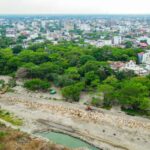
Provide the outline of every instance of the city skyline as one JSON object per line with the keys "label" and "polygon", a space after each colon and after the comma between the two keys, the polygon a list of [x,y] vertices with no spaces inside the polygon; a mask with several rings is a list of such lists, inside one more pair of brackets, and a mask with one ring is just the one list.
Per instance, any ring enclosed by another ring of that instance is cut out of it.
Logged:
{"label": "city skyline", "polygon": [[0,0],[0,14],[49,14],[150,14],[150,8],[149,10],[150,5],[150,1],[148,0],[120,0],[105,0],[107,1],[99,0],[75,0],[77,1],[69,0],[56,0],[58,1],[50,0],[11,0],[13,1],[7,0]]}

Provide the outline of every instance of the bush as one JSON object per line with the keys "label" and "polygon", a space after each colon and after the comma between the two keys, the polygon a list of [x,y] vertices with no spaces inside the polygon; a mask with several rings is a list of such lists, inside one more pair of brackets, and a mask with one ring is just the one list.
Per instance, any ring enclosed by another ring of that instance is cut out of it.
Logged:
{"label": "bush", "polygon": [[[23,121],[20,119],[16,117],[12,114],[11,114],[5,110],[1,110],[0,108],[0,119],[2,119],[14,125],[19,126],[23,124]],[[3,134],[4,133],[0,133],[0,138]]]}
{"label": "bush", "polygon": [[0,139],[1,139],[6,136],[7,133],[3,131],[0,131]]}
{"label": "bush", "polygon": [[24,87],[26,87],[28,89],[33,91],[38,90],[44,90],[44,91],[49,89],[50,87],[50,83],[46,81],[43,81],[39,79],[31,79],[33,80],[29,80],[24,83]]}
{"label": "bush", "polygon": [[102,100],[99,99],[101,98],[97,98],[93,97],[91,103],[92,105],[97,107],[102,106],[102,102],[103,104]]}
{"label": "bush", "polygon": [[80,94],[84,87],[84,84],[82,83],[78,83],[68,86],[67,86],[62,89],[62,94],[66,99],[67,100],[75,101],[79,101],[80,97]]}

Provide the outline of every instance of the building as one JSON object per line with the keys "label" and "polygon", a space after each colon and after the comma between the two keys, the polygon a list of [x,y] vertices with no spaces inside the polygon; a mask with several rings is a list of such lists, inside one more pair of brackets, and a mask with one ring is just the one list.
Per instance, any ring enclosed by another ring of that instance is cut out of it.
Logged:
{"label": "building", "polygon": [[144,42],[140,42],[139,45],[141,48],[144,48],[148,47],[148,44]]}
{"label": "building", "polygon": [[142,59],[142,63],[149,64],[150,64],[150,50],[148,51],[147,52],[143,54]]}
{"label": "building", "polygon": [[112,44],[112,40],[104,40],[104,45],[111,46]]}
{"label": "building", "polygon": [[91,29],[91,27],[87,24],[81,24],[80,27],[81,30],[86,31],[90,31]]}
{"label": "building", "polygon": [[119,71],[123,70],[124,66],[125,68],[125,63],[124,63],[120,61],[111,61],[113,62],[109,62],[110,66],[113,70],[119,70]]}
{"label": "building", "polygon": [[116,45],[120,45],[122,43],[122,39],[121,36],[114,36],[113,39],[113,44]]}
{"label": "building", "polygon": [[142,53],[138,53],[138,62],[141,63],[142,63],[144,52],[140,52]]}
{"label": "building", "polygon": [[[128,62],[124,63],[119,61],[115,62],[109,62],[110,64],[110,66],[113,70],[124,71],[122,70],[126,71],[130,71],[129,70],[134,72],[135,74],[140,75],[147,75],[149,73],[148,69],[145,68],[145,69],[142,67],[136,64],[136,62],[132,60],[131,60]],[[146,66],[149,67],[150,67],[150,66]]]}
{"label": "building", "polygon": [[125,65],[124,69],[126,70],[130,70],[134,71],[135,74],[140,75],[147,75],[148,73],[148,71],[142,67],[141,67],[138,65],[137,65],[135,61],[130,60],[129,62],[125,63]]}

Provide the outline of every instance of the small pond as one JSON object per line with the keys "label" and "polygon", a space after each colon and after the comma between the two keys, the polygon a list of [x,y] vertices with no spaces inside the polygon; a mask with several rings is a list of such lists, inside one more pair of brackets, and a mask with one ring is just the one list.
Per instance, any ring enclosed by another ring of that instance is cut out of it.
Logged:
{"label": "small pond", "polygon": [[82,148],[80,147],[88,148],[90,150],[99,150],[99,149],[85,142],[84,141],[77,138],[75,138],[71,136],[65,134],[53,132],[43,132],[36,134],[39,135],[52,141],[57,144],[60,144],[65,146],[69,148]]}

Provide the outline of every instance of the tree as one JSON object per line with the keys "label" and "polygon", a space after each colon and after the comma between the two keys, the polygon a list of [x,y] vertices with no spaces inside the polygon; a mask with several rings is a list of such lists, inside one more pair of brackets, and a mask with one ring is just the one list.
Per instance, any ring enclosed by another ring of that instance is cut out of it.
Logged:
{"label": "tree", "polygon": [[99,86],[99,91],[103,93],[104,100],[103,104],[105,105],[103,106],[112,106],[113,102],[114,104],[115,95],[115,91],[114,87],[108,84],[103,84]]}
{"label": "tree", "polygon": [[36,68],[35,69],[34,76],[42,79],[46,79],[53,80],[53,76],[51,75],[54,73],[59,73],[59,66],[54,63],[50,62],[46,62],[41,64]]}
{"label": "tree", "polygon": [[147,98],[149,96],[149,92],[147,87],[146,86],[132,80],[127,80],[122,83],[121,88],[118,92],[119,93],[118,95],[118,99],[121,104],[123,107],[137,110],[141,108],[140,107],[141,103],[143,103],[143,99]]}
{"label": "tree", "polygon": [[33,44],[28,47],[28,49],[35,51],[41,48],[44,49],[45,45],[44,43],[35,43],[37,44]]}
{"label": "tree", "polygon": [[112,76],[107,77],[103,82],[104,84],[108,84],[112,86],[116,87],[119,81],[118,80],[115,76],[112,75]]}
{"label": "tree", "polygon": [[65,70],[65,74],[67,75],[69,79],[75,80],[79,80],[80,78],[80,73],[79,75],[77,67],[69,67],[69,68]]}
{"label": "tree", "polygon": [[127,71],[120,71],[114,72],[114,73],[118,80],[129,79],[136,76],[137,75],[133,72],[135,71],[129,70]]}
{"label": "tree", "polygon": [[93,56],[89,55],[84,55],[82,56],[81,56],[80,60],[80,64],[83,65],[87,62],[90,61],[95,61],[96,60]]}
{"label": "tree", "polygon": [[49,89],[50,87],[50,83],[49,82],[38,79],[31,79],[33,80],[28,80],[24,83],[24,87],[26,87],[28,89],[33,91],[38,90],[44,90],[44,91]]}
{"label": "tree", "polygon": [[67,99],[65,100],[75,101],[79,101],[80,97],[80,93],[83,89],[84,88],[84,84],[82,83],[78,83],[68,86],[67,86],[62,89],[62,95]]}
{"label": "tree", "polygon": [[97,98],[93,97],[91,103],[92,105],[97,107],[102,106],[103,106],[103,101],[99,98],[95,97]]}
{"label": "tree", "polygon": [[94,71],[89,71],[91,72],[87,72],[85,75],[84,80],[85,78],[85,83],[87,86],[91,86],[92,84],[93,88],[95,85],[97,88],[98,84],[99,82],[100,84],[100,81],[98,75],[95,74]]}
{"label": "tree", "polygon": [[80,67],[79,71],[81,75],[83,75],[88,72],[92,71],[97,72],[99,68],[100,64],[100,62],[96,61],[88,61],[88,62],[84,64],[84,65]]}
{"label": "tree", "polygon": [[125,42],[125,47],[128,48],[132,48],[133,44],[134,43],[130,41],[126,41],[128,42]]}
{"label": "tree", "polygon": [[11,38],[5,37],[1,37],[0,40],[0,48],[6,48],[13,44],[15,44],[15,41]]}
{"label": "tree", "polygon": [[3,49],[1,50],[0,51],[0,73],[2,74],[6,74],[11,73],[11,72],[8,67],[7,64],[7,63],[9,60],[10,59],[13,57],[13,54],[11,49]]}
{"label": "tree", "polygon": [[148,111],[150,114],[150,98],[144,98],[140,100],[139,109],[144,111]]}
{"label": "tree", "polygon": [[14,54],[16,54],[20,53],[23,48],[21,45],[16,45],[16,46],[12,48]]}
{"label": "tree", "polygon": [[18,56],[14,56],[12,57],[7,61],[6,68],[10,73],[13,72],[17,71],[18,67],[22,65],[22,63],[20,59],[21,58],[16,57]]}
{"label": "tree", "polygon": [[68,75],[64,74],[63,75],[59,75],[55,76],[55,77],[54,81],[55,85],[62,87],[63,87],[75,84],[77,81],[73,80],[72,78],[68,78]]}
{"label": "tree", "polygon": [[49,58],[47,53],[45,52],[35,52],[31,50],[24,50],[19,53],[19,57],[22,61],[23,62],[27,62],[25,63],[31,62],[38,65],[39,64],[49,61]]}

